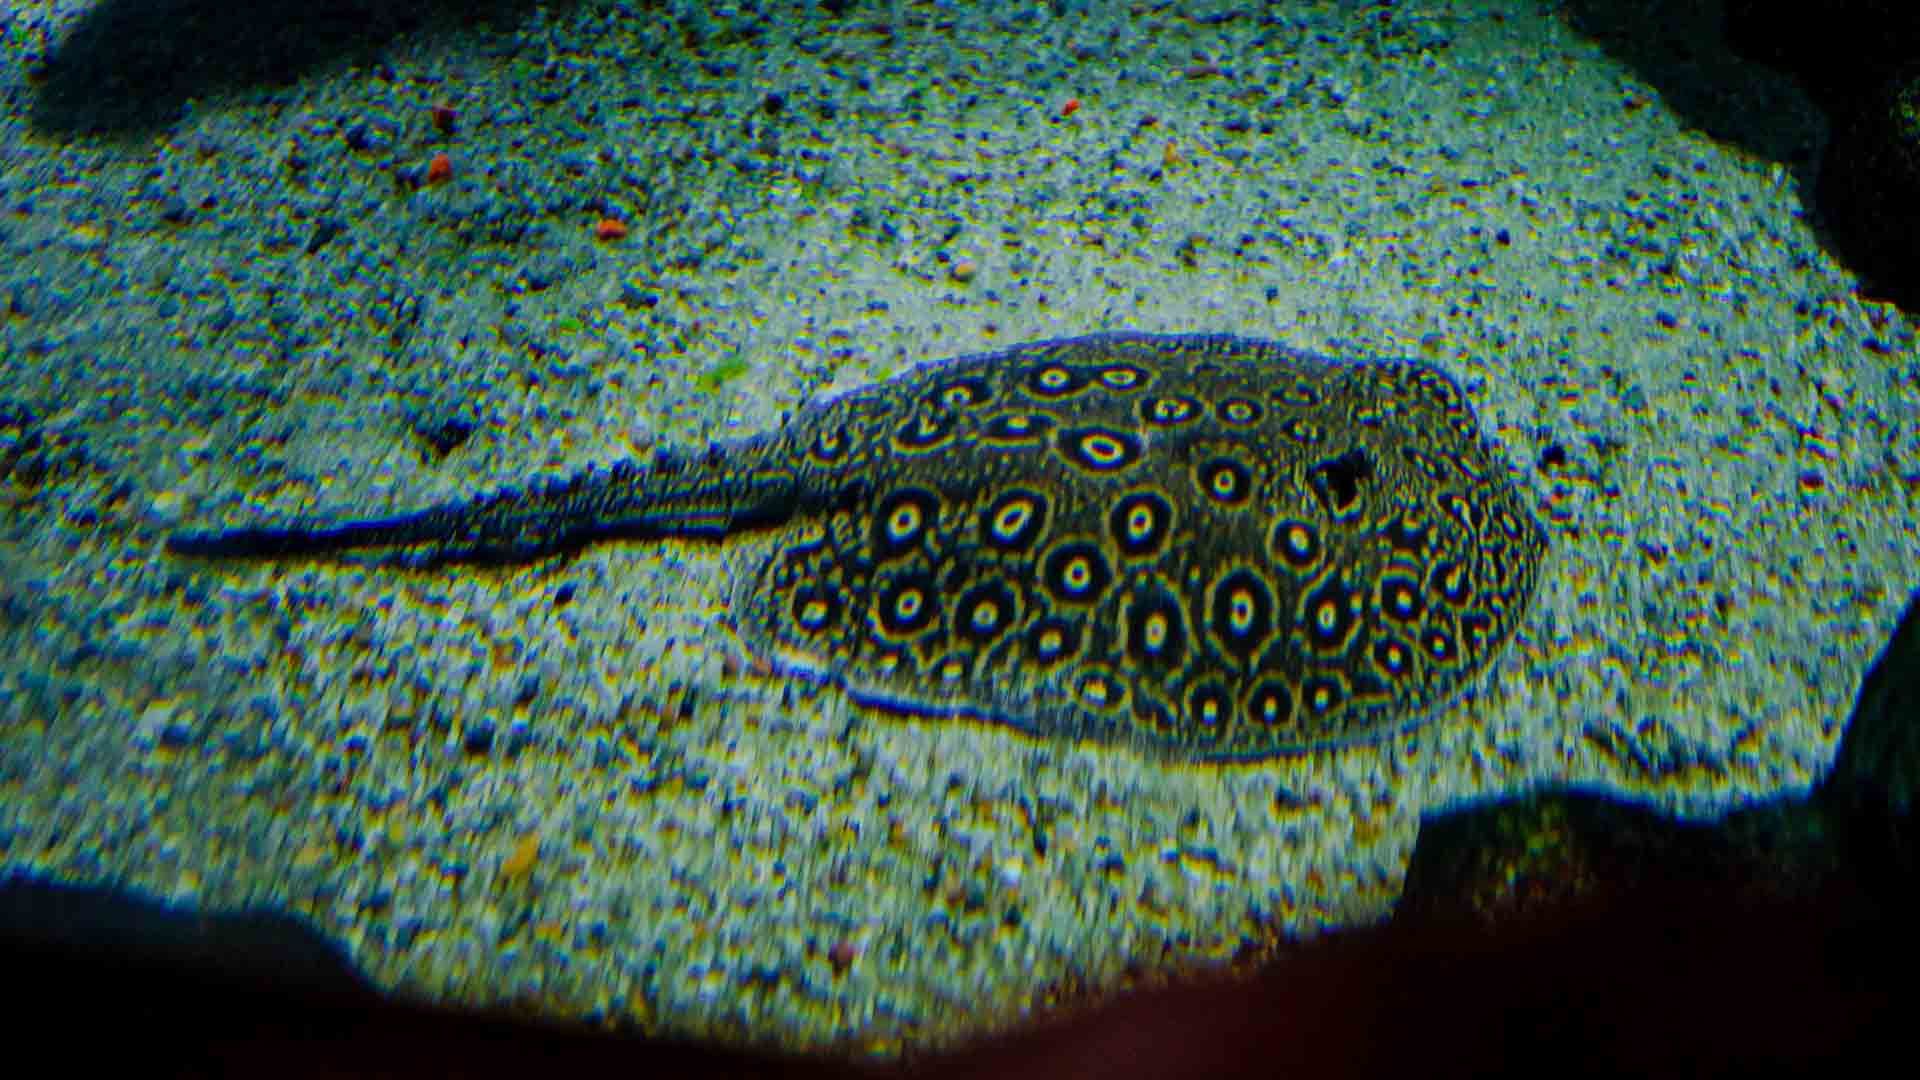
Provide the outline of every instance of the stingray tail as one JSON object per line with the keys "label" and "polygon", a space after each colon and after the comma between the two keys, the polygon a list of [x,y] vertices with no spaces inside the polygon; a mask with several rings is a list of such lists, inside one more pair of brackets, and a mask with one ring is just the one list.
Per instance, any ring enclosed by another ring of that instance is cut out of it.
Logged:
{"label": "stingray tail", "polygon": [[850,493],[807,491],[804,477],[775,461],[765,440],[755,440],[694,455],[660,453],[649,465],[626,462],[583,472],[553,484],[523,491],[510,489],[395,516],[178,533],[167,539],[168,550],[176,555],[215,558],[275,558],[329,555],[364,549],[416,550],[432,561],[522,561],[575,550],[600,540],[616,538],[720,537],[739,530],[776,525],[811,507],[848,498]]}

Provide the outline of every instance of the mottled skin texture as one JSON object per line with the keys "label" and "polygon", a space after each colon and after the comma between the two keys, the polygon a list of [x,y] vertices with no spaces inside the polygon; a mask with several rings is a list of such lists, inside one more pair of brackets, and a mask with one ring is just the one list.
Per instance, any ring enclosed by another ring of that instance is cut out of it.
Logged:
{"label": "mottled skin texture", "polygon": [[777,432],[698,455],[616,466],[531,492],[505,492],[392,519],[176,535],[172,550],[198,556],[299,556],[370,547],[410,550],[429,559],[532,559],[612,537],[721,536],[752,528],[776,528],[771,556],[736,569],[731,611],[743,641],[780,671],[836,681],[861,703],[890,713],[981,718],[1047,737],[1134,742],[1198,760],[1246,759],[1375,737],[1422,721],[1455,697],[1508,639],[1535,592],[1547,537],[1485,444],[1466,398],[1442,372],[1414,361],[1336,362],[1249,339],[1119,334],[1041,342],[935,364],[808,408]]}

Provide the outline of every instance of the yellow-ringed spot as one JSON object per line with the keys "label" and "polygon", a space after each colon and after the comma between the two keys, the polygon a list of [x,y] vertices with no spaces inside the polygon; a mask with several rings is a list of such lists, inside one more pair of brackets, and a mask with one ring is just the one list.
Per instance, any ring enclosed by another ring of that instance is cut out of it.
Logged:
{"label": "yellow-ringed spot", "polygon": [[1469,565],[1463,560],[1446,560],[1435,564],[1430,574],[1429,585],[1431,593],[1456,608],[1467,606],[1472,597],[1472,586]]}
{"label": "yellow-ringed spot", "polygon": [[1231,696],[1217,682],[1207,681],[1196,685],[1188,692],[1186,702],[1186,717],[1191,728],[1198,732],[1216,735],[1224,730],[1232,719],[1233,705]]}
{"label": "yellow-ringed spot", "polygon": [[1257,403],[1245,397],[1228,397],[1216,403],[1215,413],[1222,424],[1234,427],[1244,427],[1258,423],[1264,415],[1264,409]]}
{"label": "yellow-ringed spot", "polygon": [[1275,404],[1298,410],[1312,409],[1318,407],[1322,400],[1320,392],[1308,384],[1296,381],[1285,384],[1270,391],[1268,396],[1270,401]]}
{"label": "yellow-ringed spot", "polygon": [[1412,514],[1402,514],[1382,524],[1380,532],[1394,552],[1424,559],[1429,553],[1430,530],[1425,520]]}
{"label": "yellow-ringed spot", "polygon": [[1454,639],[1448,632],[1437,626],[1430,626],[1421,633],[1420,644],[1425,654],[1436,663],[1448,666],[1456,664],[1459,658]]}
{"label": "yellow-ringed spot", "polygon": [[1136,665],[1153,670],[1161,670],[1179,665],[1186,651],[1186,630],[1181,606],[1175,597],[1163,589],[1147,586],[1128,596],[1123,612],[1127,654]]}
{"label": "yellow-ringed spot", "polygon": [[1251,470],[1241,462],[1227,457],[1214,457],[1201,462],[1196,471],[1196,481],[1201,494],[1216,505],[1234,507],[1244,505],[1252,495],[1253,481]]}
{"label": "yellow-ringed spot", "polygon": [[1252,723],[1268,728],[1286,727],[1294,721],[1295,694],[1293,687],[1284,680],[1277,678],[1268,678],[1257,683],[1248,696],[1246,714]]}
{"label": "yellow-ringed spot", "polygon": [[1138,389],[1146,385],[1148,378],[1146,371],[1136,366],[1124,364],[1113,364],[1100,369],[1097,377],[1101,384],[1111,390],[1124,392]]}
{"label": "yellow-ringed spot", "polygon": [[901,574],[882,588],[878,596],[876,614],[880,628],[886,635],[894,638],[918,634],[936,622],[939,615],[938,595],[930,576],[922,573]]}
{"label": "yellow-ringed spot", "polygon": [[1031,368],[1027,374],[1024,383],[1027,390],[1036,397],[1052,400],[1068,397],[1085,389],[1091,380],[1083,369],[1059,363],[1043,363]]}
{"label": "yellow-ringed spot", "polygon": [[1157,395],[1141,399],[1136,413],[1144,424],[1157,428],[1172,428],[1193,422],[1201,416],[1201,404],[1196,398],[1183,395]]}
{"label": "yellow-ringed spot", "polygon": [[991,396],[991,390],[986,380],[975,378],[966,378],[954,380],[940,385],[929,395],[930,403],[941,409],[958,410],[976,407],[987,402]]}
{"label": "yellow-ringed spot", "polygon": [[981,645],[991,643],[1019,621],[1018,597],[1005,582],[993,580],[978,583],[966,590],[960,600],[954,631],[963,639]]}
{"label": "yellow-ringed spot", "polygon": [[1343,678],[1336,673],[1329,672],[1310,677],[1302,684],[1302,701],[1307,710],[1317,718],[1326,718],[1339,710],[1348,696],[1348,688]]}
{"label": "yellow-ringed spot", "polygon": [[1316,654],[1327,656],[1345,652],[1360,624],[1361,596],[1349,587],[1338,573],[1330,573],[1304,596],[1302,601],[1303,627],[1309,646]]}
{"label": "yellow-ringed spot", "polygon": [[1308,447],[1317,446],[1327,440],[1328,433],[1325,427],[1315,421],[1302,417],[1291,417],[1281,425],[1281,429],[1286,438],[1295,444]]}
{"label": "yellow-ringed spot", "polygon": [[957,422],[955,414],[948,412],[918,413],[899,425],[894,431],[893,443],[896,448],[904,452],[917,453],[933,450],[945,445],[952,437]]}
{"label": "yellow-ringed spot", "polygon": [[1127,468],[1139,460],[1143,449],[1138,438],[1128,433],[1102,428],[1090,427],[1063,430],[1058,436],[1057,445],[1061,453],[1073,464],[1085,470],[1101,473],[1115,472]]}
{"label": "yellow-ringed spot", "polygon": [[1380,674],[1393,682],[1403,681],[1411,675],[1413,668],[1413,652],[1400,640],[1391,636],[1383,636],[1374,643],[1371,650],[1374,664]]}
{"label": "yellow-ringed spot", "polygon": [[1111,571],[1097,544],[1075,541],[1061,544],[1049,552],[1043,562],[1043,583],[1050,594],[1061,603],[1086,605],[1096,602],[1111,580]]}
{"label": "yellow-ringed spot", "polygon": [[1409,575],[1401,573],[1390,573],[1382,576],[1379,581],[1379,609],[1388,621],[1403,625],[1410,625],[1418,622],[1424,610],[1419,583]]}
{"label": "yellow-ringed spot", "polygon": [[836,430],[822,430],[816,433],[808,449],[809,456],[814,460],[821,463],[834,463],[843,459],[846,453],[848,444],[844,435]]}
{"label": "yellow-ringed spot", "polygon": [[924,539],[938,522],[939,496],[933,492],[922,488],[904,488],[890,495],[879,504],[874,515],[871,545],[875,561],[887,561],[919,550]]}
{"label": "yellow-ringed spot", "polygon": [[806,634],[817,634],[832,628],[838,618],[840,607],[838,596],[832,588],[821,584],[812,584],[795,590],[791,602],[791,613],[794,623]]}
{"label": "yellow-ringed spot", "polygon": [[992,550],[1010,553],[1024,552],[1032,546],[1044,530],[1048,504],[1046,498],[1038,492],[1024,489],[1010,489],[999,495],[981,514],[980,524],[983,542]]}
{"label": "yellow-ringed spot", "polygon": [[1303,521],[1288,519],[1276,520],[1272,529],[1269,544],[1271,554],[1275,560],[1297,573],[1308,571],[1316,567],[1322,554],[1322,545],[1319,533],[1313,526]]}
{"label": "yellow-ringed spot", "polygon": [[1130,558],[1150,558],[1158,555],[1164,547],[1171,528],[1174,510],[1169,500],[1157,492],[1140,491],[1128,494],[1117,501],[1109,515],[1109,531],[1121,553]]}
{"label": "yellow-ringed spot", "polygon": [[1054,421],[1044,414],[1025,412],[1002,412],[991,417],[980,427],[979,438],[985,444],[997,446],[1032,446],[1044,440],[1053,428]]}
{"label": "yellow-ringed spot", "polygon": [[1223,575],[1212,587],[1209,606],[1209,624],[1215,641],[1221,649],[1244,665],[1251,664],[1273,632],[1275,603],[1272,590],[1267,581],[1250,569],[1240,568]]}
{"label": "yellow-ringed spot", "polygon": [[1082,636],[1080,626],[1076,621],[1056,616],[1047,616],[1035,622],[1026,634],[1027,656],[1036,665],[1049,667],[1071,659],[1079,653]]}
{"label": "yellow-ringed spot", "polygon": [[1095,669],[1082,673],[1076,681],[1074,688],[1075,697],[1083,706],[1093,711],[1105,713],[1114,711],[1127,704],[1128,690],[1125,684],[1106,671]]}

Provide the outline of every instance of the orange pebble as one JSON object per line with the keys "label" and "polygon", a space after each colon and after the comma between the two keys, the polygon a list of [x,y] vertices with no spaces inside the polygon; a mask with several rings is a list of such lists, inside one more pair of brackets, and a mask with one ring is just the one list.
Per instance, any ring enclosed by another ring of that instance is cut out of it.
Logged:
{"label": "orange pebble", "polygon": [[532,870],[538,859],[540,848],[540,839],[537,833],[529,832],[521,837],[513,849],[503,860],[499,869],[499,878],[503,881],[513,881],[527,876]]}
{"label": "orange pebble", "polygon": [[1069,117],[1078,111],[1081,105],[1081,100],[1076,97],[1067,99],[1061,107],[1060,114],[1063,117]]}
{"label": "orange pebble", "polygon": [[618,219],[610,217],[602,217],[594,227],[594,236],[601,241],[610,241],[622,239],[628,234],[628,227]]}
{"label": "orange pebble", "polygon": [[426,175],[426,182],[430,184],[437,184],[452,178],[452,164],[448,155],[444,151],[436,154],[430,161]]}

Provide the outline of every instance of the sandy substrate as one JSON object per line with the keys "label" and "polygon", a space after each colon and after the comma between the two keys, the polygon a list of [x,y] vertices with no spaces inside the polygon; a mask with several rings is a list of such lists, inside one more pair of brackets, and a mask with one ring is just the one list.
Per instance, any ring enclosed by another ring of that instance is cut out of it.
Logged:
{"label": "sandy substrate", "polygon": [[[1696,49],[1696,75],[1734,95],[1719,115],[1770,118],[1749,143],[1708,135],[1638,68],[1533,3],[857,5],[838,18],[809,5],[565,4],[487,27],[400,35],[381,54],[183,103],[174,123],[108,138],[28,125],[37,90],[16,62],[0,67],[0,351],[0,866],[127,885],[200,906],[270,903],[311,917],[384,985],[467,1003],[507,1002],[680,1033],[895,1050],[1001,1024],[1048,995],[1386,913],[1424,811],[1548,784],[1581,784],[1699,819],[1813,783],[1829,764],[1860,678],[1920,575],[1914,337],[1891,310],[1859,301],[1806,222],[1808,175],[1751,147],[1815,148],[1816,118],[1781,81]],[[182,563],[160,549],[174,528],[398,509],[773,424],[799,401],[932,359],[1045,336],[1113,329],[1241,332],[1339,356],[1422,356],[1460,379],[1554,538],[1538,603],[1477,693],[1422,729],[1381,744],[1229,768],[1177,768],[1116,749],[1048,744],[986,727],[905,723],[851,711],[837,692],[753,676],[723,621],[728,573],[752,546],[604,545],[570,562],[497,570]],[[3,1],[9,58],[31,50],[47,5]]]}

